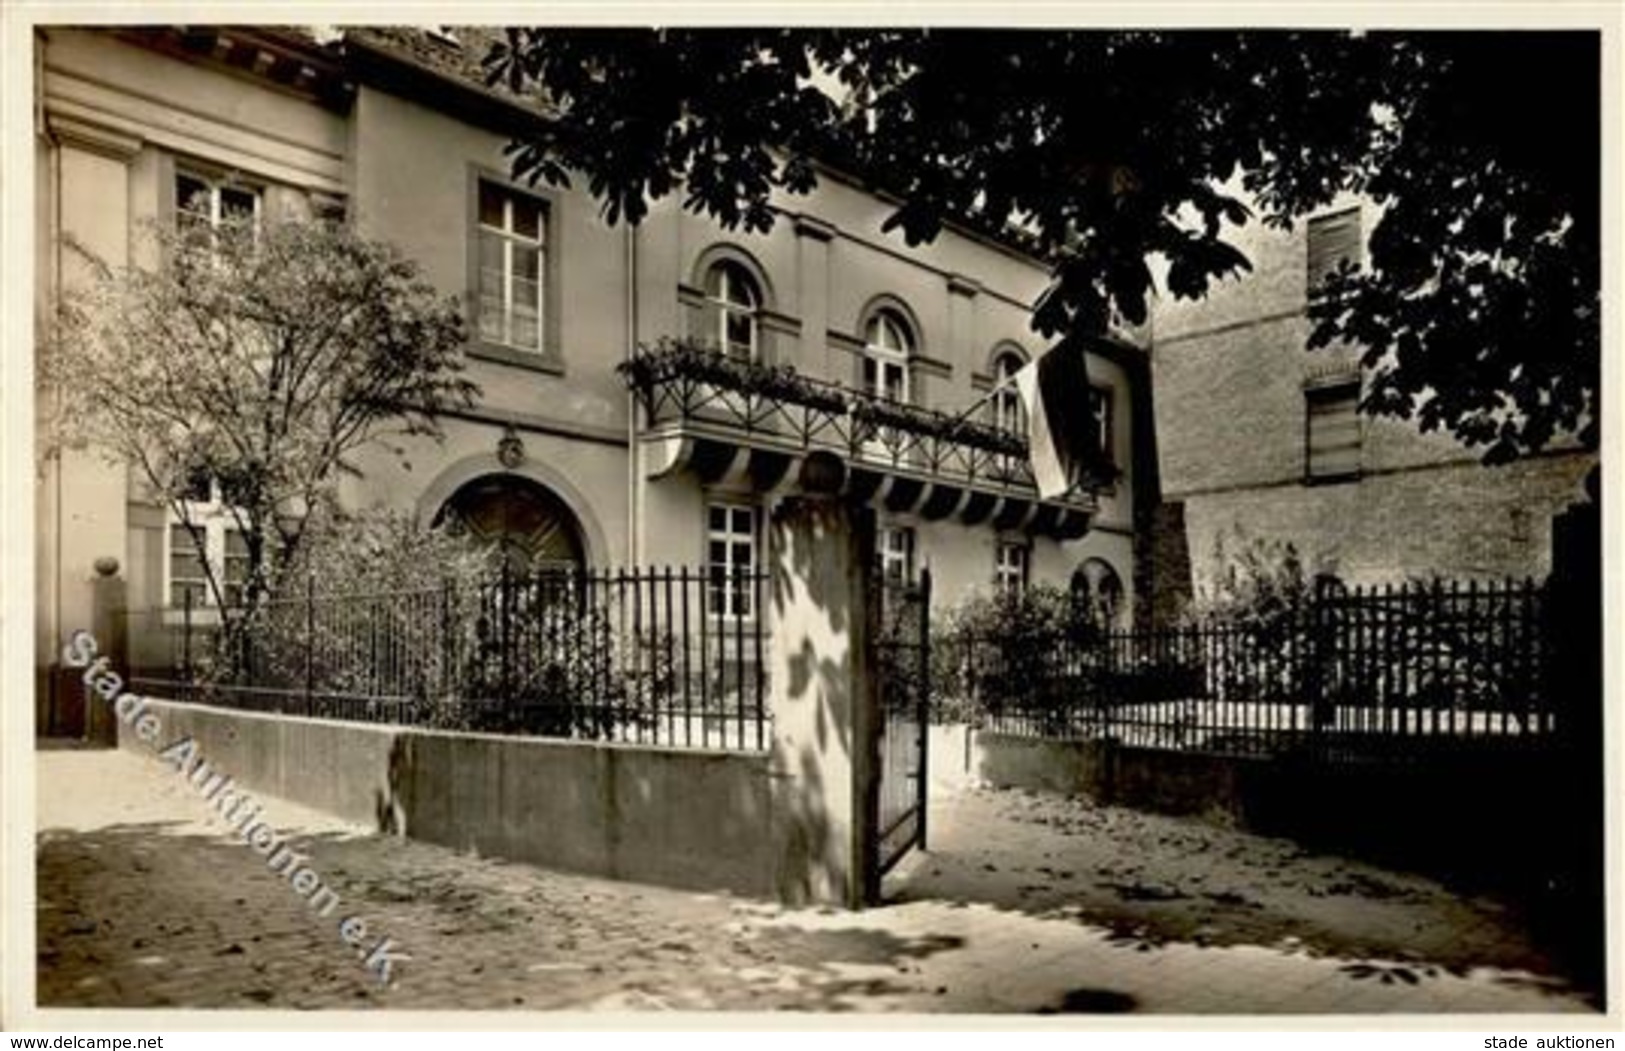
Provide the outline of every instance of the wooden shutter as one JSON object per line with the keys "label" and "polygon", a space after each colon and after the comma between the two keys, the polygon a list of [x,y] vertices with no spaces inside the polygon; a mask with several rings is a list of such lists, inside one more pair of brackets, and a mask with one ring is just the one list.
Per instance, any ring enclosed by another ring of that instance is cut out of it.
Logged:
{"label": "wooden shutter", "polygon": [[1306,390],[1306,476],[1311,480],[1322,480],[1357,476],[1360,470],[1361,434],[1358,414],[1359,382]]}
{"label": "wooden shutter", "polygon": [[1320,286],[1328,275],[1337,269],[1344,260],[1359,262],[1361,250],[1360,214],[1358,208],[1350,208],[1343,211],[1310,219],[1307,231],[1307,287],[1311,294]]}

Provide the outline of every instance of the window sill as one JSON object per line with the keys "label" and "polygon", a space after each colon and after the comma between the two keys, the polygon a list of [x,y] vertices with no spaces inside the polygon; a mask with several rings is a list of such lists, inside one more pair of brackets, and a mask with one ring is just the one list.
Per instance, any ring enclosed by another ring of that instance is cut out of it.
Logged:
{"label": "window sill", "polygon": [[468,356],[473,359],[494,362],[545,374],[563,376],[565,371],[563,359],[557,352],[549,350],[528,351],[502,344],[476,340],[468,346]]}
{"label": "window sill", "polygon": [[[221,612],[219,607],[211,604],[192,606],[190,613],[190,625],[194,628],[210,628],[219,626],[221,622]],[[164,627],[181,627],[188,623],[188,612],[181,606],[162,607],[161,622]]]}
{"label": "window sill", "polygon": [[1360,481],[1362,475],[1359,470],[1334,474],[1306,475],[1302,480],[1304,485],[1310,487],[1352,483]]}

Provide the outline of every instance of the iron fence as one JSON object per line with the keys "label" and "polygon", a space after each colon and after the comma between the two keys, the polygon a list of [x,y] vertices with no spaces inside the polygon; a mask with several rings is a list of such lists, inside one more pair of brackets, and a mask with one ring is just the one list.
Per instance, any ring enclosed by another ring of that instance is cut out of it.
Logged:
{"label": "iron fence", "polygon": [[745,750],[766,747],[765,575],[738,569],[665,568],[505,572],[494,579],[427,589],[359,594],[325,593],[312,581],[298,594],[261,603],[252,610],[183,605],[127,612],[132,687],[148,694],[284,714],[539,736]]}
{"label": "iron fence", "polygon": [[1313,600],[1285,606],[1270,615],[1139,632],[1044,631],[1021,636],[997,633],[942,641],[940,658],[990,729],[1028,736],[1111,740],[1145,747],[1233,754],[1273,754],[1310,747],[1361,755],[1386,751],[1424,751],[1472,740],[1512,743],[1551,739],[1561,726],[1560,700],[1548,689],[1546,590],[1532,582],[1434,583],[1318,591]]}
{"label": "iron fence", "polygon": [[[923,570],[917,581],[893,578],[876,566],[870,599],[873,604],[872,647],[879,725],[879,780],[876,817],[876,869],[871,878],[876,881],[914,846],[924,847],[927,831],[928,740],[931,685],[930,668],[930,612],[932,581],[930,569]],[[878,883],[871,883],[870,891],[878,895]]]}

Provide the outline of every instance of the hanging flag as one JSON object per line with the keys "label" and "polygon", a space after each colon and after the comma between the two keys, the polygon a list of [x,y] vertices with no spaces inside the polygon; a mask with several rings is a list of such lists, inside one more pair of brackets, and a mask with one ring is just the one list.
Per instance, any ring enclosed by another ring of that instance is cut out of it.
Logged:
{"label": "hanging flag", "polygon": [[1022,368],[1015,374],[1015,384],[1027,410],[1030,465],[1042,500],[1055,499],[1099,472],[1102,452],[1098,444],[1098,432],[1092,417],[1084,341],[1069,337]]}

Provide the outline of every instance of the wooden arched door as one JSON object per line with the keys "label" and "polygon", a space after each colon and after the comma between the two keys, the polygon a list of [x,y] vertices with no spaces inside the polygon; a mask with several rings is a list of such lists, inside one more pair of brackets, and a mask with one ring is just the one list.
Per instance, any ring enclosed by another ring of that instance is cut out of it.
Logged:
{"label": "wooden arched door", "polygon": [[542,568],[569,569],[585,566],[586,559],[581,527],[574,513],[557,495],[539,484],[515,475],[488,475],[470,481],[457,490],[442,507],[436,522],[497,547],[505,564],[516,570],[526,572]]}

